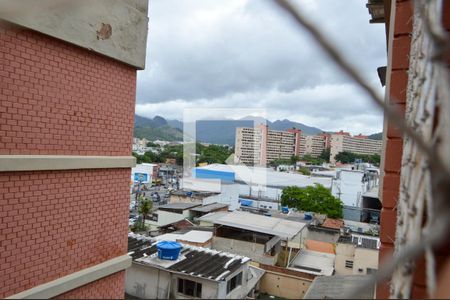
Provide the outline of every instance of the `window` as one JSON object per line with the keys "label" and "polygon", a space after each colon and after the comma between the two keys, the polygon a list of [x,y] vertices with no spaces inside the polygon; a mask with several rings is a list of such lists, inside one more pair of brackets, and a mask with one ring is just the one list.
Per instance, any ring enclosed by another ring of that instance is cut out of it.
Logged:
{"label": "window", "polygon": [[235,276],[228,281],[227,284],[227,294],[229,293],[239,286],[242,285],[242,272],[241,272]]}
{"label": "window", "polygon": [[352,270],[353,266],[353,261],[347,260],[345,262],[345,267],[347,268],[351,268]]}
{"label": "window", "polygon": [[190,280],[179,278],[178,279],[178,293],[185,294],[183,295],[191,296],[199,298],[201,298],[202,286],[202,284]]}

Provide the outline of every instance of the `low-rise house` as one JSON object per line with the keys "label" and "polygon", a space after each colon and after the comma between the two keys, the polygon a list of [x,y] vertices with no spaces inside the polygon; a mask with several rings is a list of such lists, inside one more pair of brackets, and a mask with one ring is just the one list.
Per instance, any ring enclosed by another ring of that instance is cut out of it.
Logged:
{"label": "low-rise house", "polygon": [[379,238],[370,236],[360,235],[352,234],[354,235],[340,237],[336,246],[336,252],[335,269],[337,275],[368,274],[374,273],[378,268],[378,261],[380,242]]}
{"label": "low-rise house", "polygon": [[202,205],[197,203],[171,203],[158,207],[157,211],[154,211],[149,219],[146,219],[146,225],[150,226],[150,230],[157,230],[157,229],[182,220],[185,219],[192,219],[192,215],[190,211],[191,208]]}
{"label": "low-rise house", "polygon": [[290,221],[279,218],[270,217],[239,211],[234,211],[213,220],[214,226],[214,237],[212,246],[214,249],[233,252],[250,257],[254,260],[263,264],[274,265],[277,261],[282,246],[299,247],[303,242],[302,232],[306,225],[306,223]]}
{"label": "low-rise house", "polygon": [[129,249],[132,260],[132,266],[126,270],[126,293],[131,296],[146,299],[198,298],[203,299],[242,299],[248,296],[254,298],[257,291],[259,282],[265,271],[250,265],[250,258],[200,247],[195,247],[182,244],[181,254],[174,260],[159,259],[157,251],[157,244],[136,235],[129,235]]}
{"label": "low-rise house", "polygon": [[367,285],[372,279],[371,276],[341,275],[337,275],[333,276],[316,277],[310,286],[303,299],[353,299],[351,297],[352,291],[355,291],[362,286],[366,285],[368,287],[362,290],[359,290],[358,294],[354,295],[354,299],[374,299],[375,284]]}
{"label": "low-rise house", "polygon": [[313,251],[309,250],[301,249],[294,258],[289,264],[288,269],[290,269],[318,276],[330,276],[334,274],[334,263],[336,255],[328,253]]}

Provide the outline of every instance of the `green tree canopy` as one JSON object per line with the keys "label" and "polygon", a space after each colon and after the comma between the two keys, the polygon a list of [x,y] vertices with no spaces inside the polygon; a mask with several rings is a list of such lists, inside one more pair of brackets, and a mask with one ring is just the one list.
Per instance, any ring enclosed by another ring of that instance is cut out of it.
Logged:
{"label": "green tree canopy", "polygon": [[340,162],[343,163],[353,163],[357,160],[361,160],[363,162],[371,163],[377,165],[381,164],[380,163],[380,155],[378,154],[368,155],[362,154],[358,154],[346,151],[344,151],[339,153],[335,156],[335,160]]}
{"label": "green tree canopy", "polygon": [[300,211],[309,211],[324,214],[331,218],[342,218],[343,214],[342,211],[343,205],[341,201],[332,195],[330,190],[319,184],[314,185],[316,186],[310,186],[303,188],[292,186],[287,187],[283,189],[281,199],[281,204],[290,208],[295,208]]}

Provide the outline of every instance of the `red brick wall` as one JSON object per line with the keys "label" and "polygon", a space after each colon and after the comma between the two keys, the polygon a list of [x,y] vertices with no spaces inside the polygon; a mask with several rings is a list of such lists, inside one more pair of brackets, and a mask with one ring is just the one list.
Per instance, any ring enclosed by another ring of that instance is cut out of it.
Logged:
{"label": "red brick wall", "polygon": [[[136,79],[136,69],[94,53],[32,31],[0,24],[0,155],[13,154],[102,155],[106,156],[131,155]],[[127,250],[127,242],[130,169],[107,169],[103,170],[85,170],[30,172],[0,172],[0,299],[124,254]],[[122,298],[124,289],[124,273],[120,272],[65,294],[66,298]]]}
{"label": "red brick wall", "polygon": [[123,299],[125,291],[124,287],[125,277],[125,273],[126,272],[122,271],[101,279],[95,282],[86,285],[63,294],[54,298],[59,299],[102,299],[100,298],[109,299]]}
{"label": "red brick wall", "polygon": [[[380,266],[386,258],[391,256],[394,247],[397,211],[396,206],[398,202],[403,141],[399,132],[393,125],[388,122],[385,143],[384,171],[382,197],[381,228]],[[405,112],[406,98],[406,91],[408,78],[409,56],[413,18],[413,1],[409,0],[393,0],[396,6],[395,19],[393,40],[392,49],[392,69],[390,81],[390,85],[386,92],[389,93],[391,103]],[[425,266],[423,258],[417,261],[416,270],[413,281],[412,298],[427,298]],[[445,29],[450,30],[450,0],[444,0],[444,10],[445,14],[443,17]],[[378,285],[377,292],[377,298],[387,298],[389,295],[389,287],[386,282]],[[448,256],[444,256],[437,253],[437,264],[438,268],[448,260]]]}
{"label": "red brick wall", "polygon": [[29,30],[5,27],[0,25],[0,81],[1,87],[0,100],[0,154],[54,154],[77,155],[130,155],[133,129],[135,101],[136,72],[133,68],[89,51]]}
{"label": "red brick wall", "polygon": [[130,170],[125,169],[106,170],[27,172],[17,172],[0,173],[0,257],[0,298],[25,290],[124,254],[127,250],[129,187]]}

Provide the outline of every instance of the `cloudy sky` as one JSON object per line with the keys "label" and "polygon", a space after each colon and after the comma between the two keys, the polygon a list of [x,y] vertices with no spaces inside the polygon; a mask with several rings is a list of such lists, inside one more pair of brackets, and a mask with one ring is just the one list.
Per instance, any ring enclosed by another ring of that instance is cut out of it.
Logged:
{"label": "cloudy sky", "polygon": [[[292,20],[269,0],[150,0],[149,15],[149,29],[146,70],[138,72],[138,82],[136,114],[149,117],[160,115],[169,119],[182,119],[184,108],[218,109],[230,107],[236,109],[226,117],[236,118],[245,116],[239,114],[240,109],[247,114],[254,107],[256,112],[264,109],[269,120],[287,119],[328,130],[345,130],[355,133],[374,133],[382,130],[382,113],[371,104],[365,94],[337,69],[313,42],[308,35],[293,24]],[[370,16],[363,0],[296,0],[297,6],[343,50],[363,74],[382,94],[383,90],[377,77],[376,68],[386,64],[384,24],[369,24]]]}

